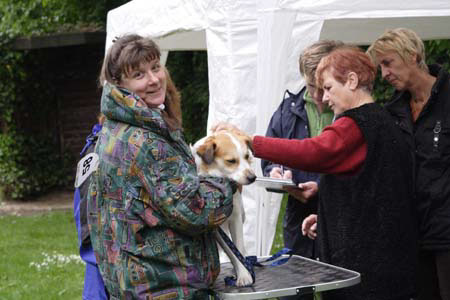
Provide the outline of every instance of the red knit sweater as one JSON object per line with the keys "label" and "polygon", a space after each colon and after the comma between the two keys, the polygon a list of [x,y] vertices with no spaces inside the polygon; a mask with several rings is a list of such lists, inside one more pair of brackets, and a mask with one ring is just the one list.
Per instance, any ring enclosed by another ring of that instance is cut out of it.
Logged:
{"label": "red knit sweater", "polygon": [[353,119],[346,117],[342,117],[329,126],[325,127],[322,133],[318,136],[301,140],[276,138],[257,136],[253,137],[253,144],[254,156],[295,169],[313,172],[322,173],[330,173],[334,174],[343,173],[351,174],[357,172],[363,164],[365,160],[367,152],[367,144],[361,131]]}

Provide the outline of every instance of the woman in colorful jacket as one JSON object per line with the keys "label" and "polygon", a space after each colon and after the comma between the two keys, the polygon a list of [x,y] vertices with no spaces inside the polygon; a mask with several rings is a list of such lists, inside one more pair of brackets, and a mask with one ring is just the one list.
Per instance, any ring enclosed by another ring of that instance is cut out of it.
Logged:
{"label": "woman in colorful jacket", "polygon": [[207,299],[207,291],[218,275],[220,267],[216,243],[212,231],[228,217],[232,210],[232,196],[237,187],[235,182],[221,178],[197,176],[196,166],[189,147],[184,140],[181,128],[181,113],[179,96],[166,70],[160,63],[160,50],[151,39],[135,35],[126,35],[116,40],[108,51],[103,64],[100,79],[103,84],[101,111],[106,117],[95,150],[99,157],[99,166],[93,176],[89,190],[88,219],[93,247],[102,276],[111,299]]}

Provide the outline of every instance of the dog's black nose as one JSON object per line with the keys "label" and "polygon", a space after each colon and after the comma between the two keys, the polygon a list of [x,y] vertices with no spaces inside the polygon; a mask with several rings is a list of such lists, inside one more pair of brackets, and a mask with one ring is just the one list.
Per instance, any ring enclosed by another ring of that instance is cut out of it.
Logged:
{"label": "dog's black nose", "polygon": [[256,175],[254,174],[250,174],[252,175],[249,175],[248,174],[247,179],[249,183],[253,183],[256,179]]}

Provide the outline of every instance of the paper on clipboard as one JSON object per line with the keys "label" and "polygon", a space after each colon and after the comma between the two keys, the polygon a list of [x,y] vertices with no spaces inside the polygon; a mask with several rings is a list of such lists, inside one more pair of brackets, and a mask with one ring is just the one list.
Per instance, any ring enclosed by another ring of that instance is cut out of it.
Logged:
{"label": "paper on clipboard", "polygon": [[272,192],[282,193],[286,193],[286,191],[282,188],[291,186],[292,187],[296,187],[296,186],[292,181],[291,179],[281,179],[266,177],[257,177],[255,181],[255,183],[259,185],[260,186],[265,187],[267,191]]}

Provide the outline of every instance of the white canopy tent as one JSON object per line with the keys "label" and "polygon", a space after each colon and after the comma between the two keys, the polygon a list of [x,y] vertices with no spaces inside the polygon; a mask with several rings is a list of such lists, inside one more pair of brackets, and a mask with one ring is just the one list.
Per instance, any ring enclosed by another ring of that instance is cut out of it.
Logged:
{"label": "white canopy tent", "polygon": [[[203,0],[134,0],[108,13],[106,47],[110,46],[114,37],[129,33],[137,33],[155,38],[163,51],[180,50],[207,50],[210,94],[208,126],[220,121],[229,121],[250,134],[264,134],[271,116],[280,102],[285,88],[296,91],[301,87],[302,81],[299,75],[297,59],[300,52],[308,45],[320,39],[336,39],[357,44],[369,44],[387,28],[406,27],[413,29],[424,39],[450,38],[450,0],[410,0],[407,4],[399,0]],[[244,230],[248,254],[267,255],[271,248],[281,197],[277,194],[268,193],[261,187],[251,185],[244,188],[243,198],[247,217]],[[259,160],[255,160],[254,166],[260,176]]]}

